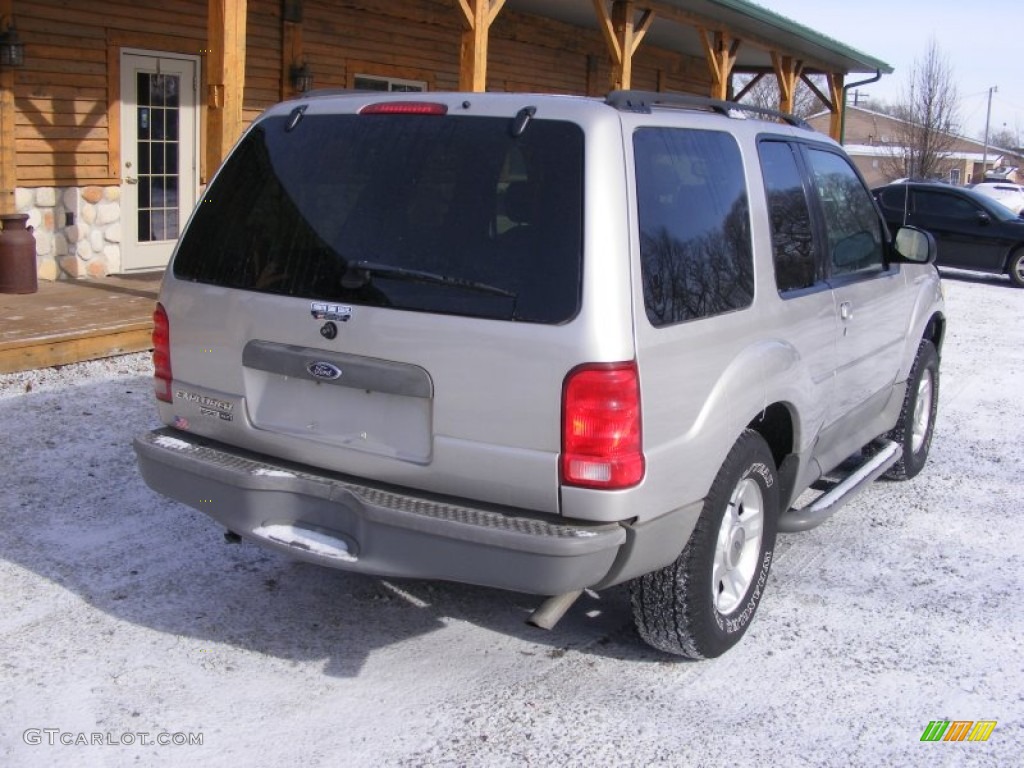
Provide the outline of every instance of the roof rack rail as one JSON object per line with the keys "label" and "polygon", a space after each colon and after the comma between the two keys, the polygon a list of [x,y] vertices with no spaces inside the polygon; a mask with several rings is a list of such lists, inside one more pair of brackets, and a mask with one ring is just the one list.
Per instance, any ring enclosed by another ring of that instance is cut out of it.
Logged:
{"label": "roof rack rail", "polygon": [[621,111],[648,113],[655,107],[679,107],[709,110],[727,116],[735,112],[744,112],[771,119],[780,120],[792,126],[809,130],[813,130],[804,120],[796,116],[778,111],[736,102],[718,100],[695,95],[675,92],[658,92],[627,90],[617,90],[608,93],[605,100],[607,104]]}

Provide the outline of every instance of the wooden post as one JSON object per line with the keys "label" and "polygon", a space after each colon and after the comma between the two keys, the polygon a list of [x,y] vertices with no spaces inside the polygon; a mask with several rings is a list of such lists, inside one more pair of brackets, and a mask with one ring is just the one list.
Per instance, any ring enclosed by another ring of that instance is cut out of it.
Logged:
{"label": "wooden post", "polygon": [[698,28],[712,80],[710,96],[715,99],[728,100],[732,72],[741,40],[718,30],[712,35],[706,28]]}
{"label": "wooden post", "polygon": [[803,61],[794,60],[792,56],[782,55],[772,49],[771,57],[779,88],[779,111],[790,114],[794,111],[796,86],[803,68]]}
{"label": "wooden post", "polygon": [[243,129],[242,110],[246,64],[246,30],[247,0],[208,0],[208,61],[207,84],[207,172],[212,175],[241,134]]}
{"label": "wooden post", "polygon": [[627,89],[631,87],[632,69],[632,57],[635,33],[634,22],[635,8],[633,0],[614,0],[611,9],[611,22],[620,55],[616,66],[613,70],[613,88]]}
{"label": "wooden post", "polygon": [[640,19],[636,20],[636,3],[632,0],[613,0],[610,14],[604,0],[593,0],[598,19],[598,23],[606,42],[612,63],[611,84],[612,89],[627,89],[631,88],[632,68],[632,59],[654,19],[654,12],[648,8],[643,9]]}
{"label": "wooden post", "polygon": [[467,27],[462,36],[460,55],[460,74],[459,87],[461,91],[482,92],[486,90],[489,31],[491,25],[504,5],[505,0],[458,0]]}
{"label": "wooden post", "polygon": [[845,97],[843,89],[844,77],[843,73],[828,73],[827,78],[831,101],[831,113],[829,135],[838,142],[842,141],[843,118],[845,109]]}
{"label": "wooden post", "polygon": [[[15,149],[15,134],[14,71],[10,67],[0,69],[0,213],[15,213],[15,190],[17,183],[17,165]],[[13,8],[13,0],[0,0],[0,19],[9,24]]]}
{"label": "wooden post", "polygon": [[826,73],[829,94],[824,94],[804,73],[800,76],[805,84],[831,113],[829,135],[837,141],[842,142],[843,118],[845,107],[845,95],[843,89],[844,77],[843,73]]}

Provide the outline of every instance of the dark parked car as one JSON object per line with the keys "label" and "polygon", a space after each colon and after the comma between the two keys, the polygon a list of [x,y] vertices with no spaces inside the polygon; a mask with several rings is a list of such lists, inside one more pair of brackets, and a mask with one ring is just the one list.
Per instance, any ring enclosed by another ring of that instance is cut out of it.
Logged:
{"label": "dark parked car", "polygon": [[930,232],[935,238],[938,250],[937,265],[1008,275],[1015,286],[1024,287],[1024,220],[1005,206],[970,189],[926,182],[892,183],[872,191],[891,230],[909,224]]}

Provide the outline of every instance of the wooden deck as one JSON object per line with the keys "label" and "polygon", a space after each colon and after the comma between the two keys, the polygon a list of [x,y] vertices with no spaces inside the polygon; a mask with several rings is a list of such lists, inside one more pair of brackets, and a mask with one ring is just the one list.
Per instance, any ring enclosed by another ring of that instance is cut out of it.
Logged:
{"label": "wooden deck", "polygon": [[139,275],[110,277],[94,280],[40,281],[38,293],[24,295],[0,294],[0,373],[41,368],[151,349],[152,316],[163,272],[153,272]]}

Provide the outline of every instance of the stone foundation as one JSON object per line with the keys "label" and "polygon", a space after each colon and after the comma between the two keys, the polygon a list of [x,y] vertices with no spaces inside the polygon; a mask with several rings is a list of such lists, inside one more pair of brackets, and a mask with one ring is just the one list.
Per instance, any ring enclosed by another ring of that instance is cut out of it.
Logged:
{"label": "stone foundation", "polygon": [[88,277],[101,277],[121,271],[121,220],[120,187],[85,186],[60,188],[47,187],[15,189],[16,212],[28,214],[36,241],[37,271],[40,279],[49,280]]}

